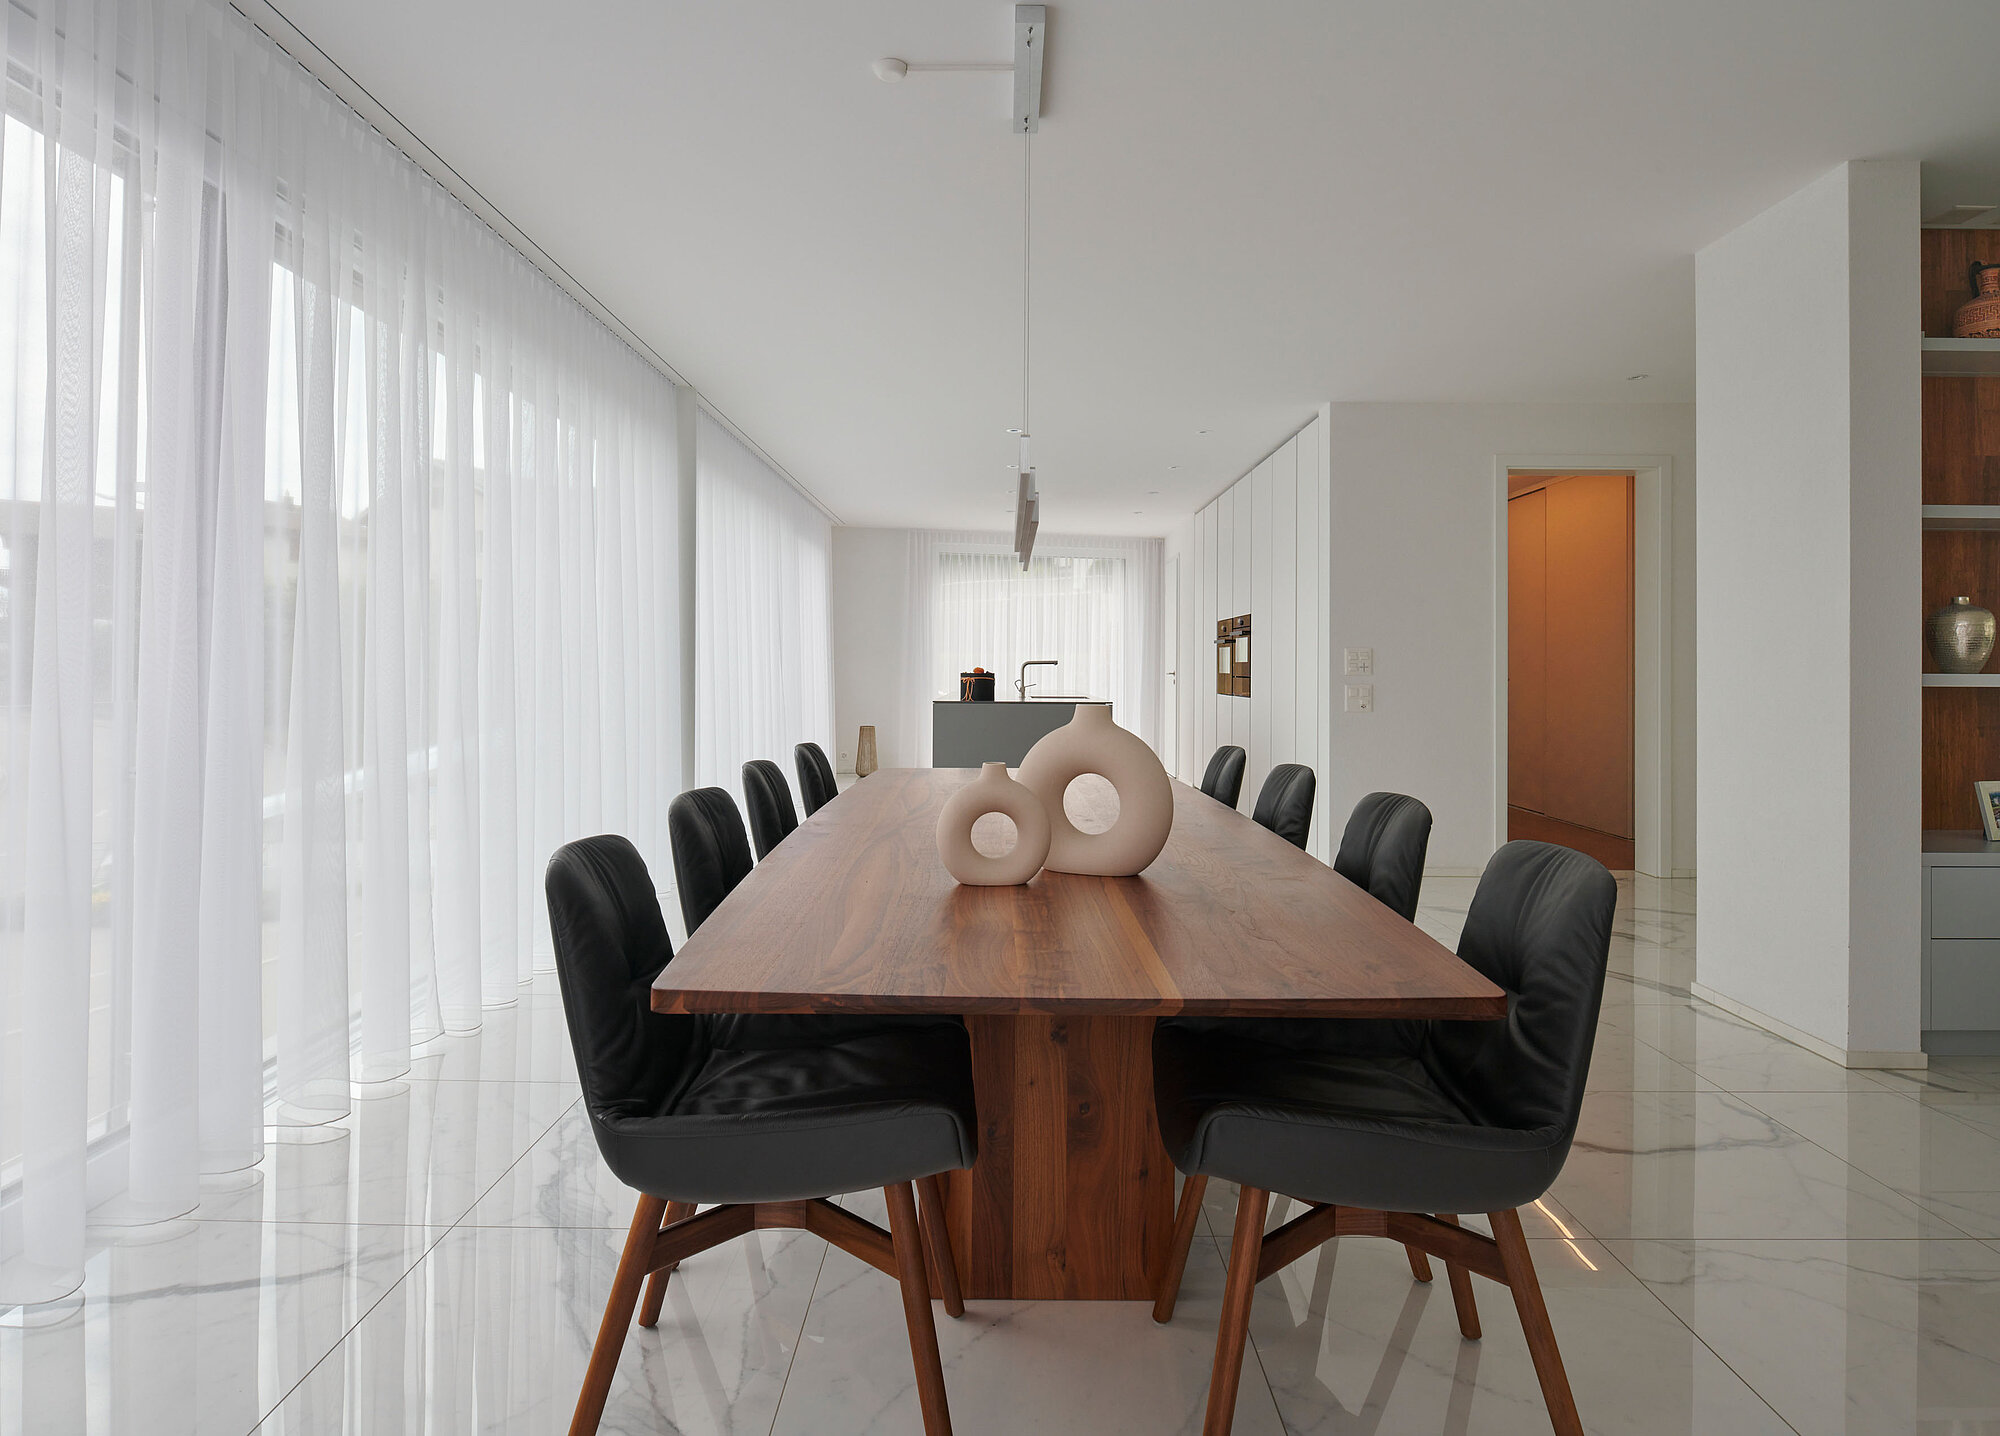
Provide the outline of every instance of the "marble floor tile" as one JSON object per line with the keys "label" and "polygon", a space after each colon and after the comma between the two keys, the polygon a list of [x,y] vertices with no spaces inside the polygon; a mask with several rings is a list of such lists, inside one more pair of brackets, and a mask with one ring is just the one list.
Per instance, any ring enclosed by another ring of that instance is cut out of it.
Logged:
{"label": "marble floor tile", "polygon": [[449,1225],[459,1219],[580,1098],[567,1084],[408,1079],[388,1083],[358,1084],[350,1114],[322,1127],[267,1128],[266,1154],[248,1182],[241,1173],[206,1187],[194,1216],[204,1219],[271,1220]]}
{"label": "marble floor tile", "polygon": [[410,1077],[434,1080],[553,1081],[577,1088],[576,1069],[559,994],[527,984],[513,1006],[484,1009],[480,1026],[476,1031],[446,1034],[413,1049]]}
{"label": "marble floor tile", "polygon": [[1951,1109],[1916,1101],[1897,1093],[1748,1093],[1742,1099],[1974,1237],[2000,1238],[2000,1132],[1956,1120]]}
{"label": "marble floor tile", "polygon": [[1973,1241],[1711,1241],[1612,1243],[1613,1250],[1704,1341],[1800,1432],[1933,1435],[2000,1430],[2000,1252]]}
{"label": "marble floor tile", "polygon": [[[1252,1338],[1286,1427],[1295,1436],[1350,1432],[1546,1436],[1550,1421],[1509,1292],[1494,1283],[1474,1281],[1484,1336],[1476,1343],[1461,1339],[1449,1290],[1441,1279],[1428,1286],[1412,1283],[1401,1251],[1389,1242],[1345,1237],[1260,1284],[1252,1315]],[[1783,1434],[1790,1428],[1625,1268],[1595,1242],[1533,1241],[1531,1249],[1580,1413],[1589,1432],[1650,1436]]]}
{"label": "marble floor tile", "polygon": [[1598,1092],[1585,1096],[1579,1134],[1553,1192],[1595,1237],[1910,1237],[1962,1234],[1879,1182],[1734,1096],[1715,1093]]}
{"label": "marble floor tile", "polygon": [[[476,1433],[539,1436],[567,1429],[617,1263],[623,1234],[587,1229],[463,1228],[446,1237],[256,1429],[259,1436],[472,1436]],[[678,1433],[682,1436],[762,1436],[771,1429],[827,1245],[820,1238],[766,1230],[692,1257],[673,1278],[658,1327],[628,1332],[600,1430],[607,1436]]]}
{"label": "marble floor tile", "polygon": [[593,1227],[624,1231],[630,1223],[637,1194],[620,1181],[602,1161],[586,1109],[579,1102],[570,1107],[538,1138],[517,1163],[498,1177],[464,1217],[467,1225]]}
{"label": "marble floor tile", "polygon": [[102,1233],[87,1263],[82,1305],[59,1322],[0,1328],[0,1432],[42,1436],[177,1436],[247,1432],[422,1260],[435,1235],[421,1227],[185,1220]]}
{"label": "marble floor tile", "polygon": [[[963,1319],[951,1320],[934,1306],[953,1429],[961,1436],[1012,1436],[1024,1432],[1197,1433],[1201,1427],[1219,1314],[1223,1267],[1214,1249],[1198,1241],[1193,1248],[1175,1319],[1165,1327],[1152,1322],[1148,1305],[1132,1302],[968,1301]],[[771,1436],[921,1436],[922,1427],[898,1289],[887,1277],[839,1249],[829,1250]],[[1247,1355],[1236,1407],[1236,1436],[1281,1436],[1284,1430],[1254,1355]]]}
{"label": "marble floor tile", "polygon": [[1702,1001],[1692,1000],[1684,1004],[1667,1003],[1631,1007],[1628,1021],[1633,1035],[1671,1056],[1725,1092],[1886,1090],[1873,1073],[1845,1068]]}

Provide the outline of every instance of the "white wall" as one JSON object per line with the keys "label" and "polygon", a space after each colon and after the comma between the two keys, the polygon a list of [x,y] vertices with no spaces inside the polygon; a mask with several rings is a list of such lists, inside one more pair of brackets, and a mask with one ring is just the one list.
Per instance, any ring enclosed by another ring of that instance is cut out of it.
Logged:
{"label": "white wall", "polygon": [[906,696],[905,655],[908,641],[908,530],[838,527],[833,533],[832,610],[836,752],[829,754],[839,771],[852,770],[859,726],[867,722],[877,727],[878,761],[881,767],[911,766],[915,761],[914,736],[907,731],[913,706]]}
{"label": "white wall", "polygon": [[1919,1046],[1920,690],[1917,681],[1921,605],[1918,164],[1906,160],[1844,164],[1697,254],[1697,394],[1704,493],[1698,523],[1700,768],[1703,873],[1699,927],[1701,986],[1850,1054],[1912,1052]]}
{"label": "white wall", "polygon": [[[1435,820],[1428,861],[1433,872],[1478,872],[1490,856],[1499,826],[1500,776],[1495,765],[1495,566],[1500,556],[1496,462],[1500,456],[1668,456],[1671,460],[1670,580],[1673,634],[1672,867],[1685,875],[1695,868],[1694,613],[1695,435],[1692,405],[1335,404],[1323,411],[1330,493],[1326,562],[1318,570],[1326,585],[1325,678],[1332,710],[1330,754],[1319,772],[1330,824],[1337,826],[1361,795],[1381,788],[1414,793],[1432,808]],[[1168,554],[1183,553],[1183,671],[1204,678],[1217,613],[1196,612],[1189,599],[1188,566],[1207,537],[1191,522],[1168,538]],[[1342,712],[1341,651],[1348,647],[1374,648],[1375,712]],[[1181,772],[1197,774],[1206,749],[1185,755]],[[1184,723],[1184,751],[1197,742],[1192,726]],[[1195,697],[1183,687],[1184,716]],[[1218,554],[1233,561],[1234,545]]]}
{"label": "white wall", "polygon": [[[1181,556],[1180,741],[1175,771],[1196,782],[1215,747],[1231,743],[1246,749],[1247,768],[1238,806],[1248,813],[1267,774],[1278,763],[1297,762],[1311,767],[1319,780],[1308,850],[1325,860],[1331,856],[1328,790],[1332,694],[1325,621],[1327,529],[1325,411],[1201,511],[1167,545]],[[1244,613],[1252,615],[1250,696],[1220,696],[1215,685],[1215,622]]]}

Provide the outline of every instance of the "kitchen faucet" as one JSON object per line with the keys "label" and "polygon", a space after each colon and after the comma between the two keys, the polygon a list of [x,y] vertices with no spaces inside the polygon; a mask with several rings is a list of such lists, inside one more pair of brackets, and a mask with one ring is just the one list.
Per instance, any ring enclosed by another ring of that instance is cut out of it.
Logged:
{"label": "kitchen faucet", "polygon": [[1021,673],[1017,685],[1020,701],[1026,701],[1026,693],[1029,686],[1026,680],[1026,669],[1032,666],[1058,666],[1058,660],[1031,660],[1021,664]]}

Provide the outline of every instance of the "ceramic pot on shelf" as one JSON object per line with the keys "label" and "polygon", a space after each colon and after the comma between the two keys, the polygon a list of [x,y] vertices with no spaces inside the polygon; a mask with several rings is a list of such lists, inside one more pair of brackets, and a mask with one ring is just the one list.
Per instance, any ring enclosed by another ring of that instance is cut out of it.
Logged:
{"label": "ceramic pot on shelf", "polygon": [[[1053,871],[1110,876],[1134,876],[1157,859],[1171,831],[1174,801],[1171,781],[1155,752],[1142,738],[1112,723],[1109,705],[1077,703],[1072,720],[1041,738],[1029,751],[1019,767],[1019,781],[1035,792],[1048,812],[1052,835],[1046,866]],[[1103,833],[1083,833],[1068,820],[1063,797],[1072,780],[1085,772],[1101,775],[1116,789],[1119,805],[1118,819]]]}
{"label": "ceramic pot on shelf", "polygon": [[1982,672],[1995,646],[1996,622],[1993,612],[1972,603],[1968,596],[1959,596],[1932,615],[1928,625],[1931,650],[1941,672],[1956,674],[1972,674]]}
{"label": "ceramic pot on shelf", "polygon": [[[1035,793],[1009,776],[1005,762],[985,762],[977,779],[954,792],[942,806],[936,830],[936,842],[942,863],[957,882],[971,886],[1019,885],[1028,882],[1042,869],[1049,850],[1051,830],[1048,812]],[[972,829],[979,819],[994,812],[1007,816],[1015,825],[1017,840],[1011,851],[995,857],[980,853],[972,841]]]}
{"label": "ceramic pot on shelf", "polygon": [[1988,265],[1975,262],[1969,268],[1969,284],[1975,296],[1955,312],[1953,323],[1953,336],[1961,338],[2000,338],[2000,265]]}

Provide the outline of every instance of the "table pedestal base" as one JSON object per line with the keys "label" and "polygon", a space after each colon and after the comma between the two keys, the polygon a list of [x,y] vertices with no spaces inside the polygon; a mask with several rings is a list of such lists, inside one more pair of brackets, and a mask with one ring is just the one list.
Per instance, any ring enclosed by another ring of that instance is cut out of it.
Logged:
{"label": "table pedestal base", "polygon": [[1149,1300],[1166,1256],[1173,1219],[1174,1174],[1155,1122],[1151,1074],[1152,1017],[1122,1016],[1063,1018],[1029,1015],[968,1017],[980,1126],[978,1159],[972,1171],[946,1174],[950,1233],[965,1298]]}

